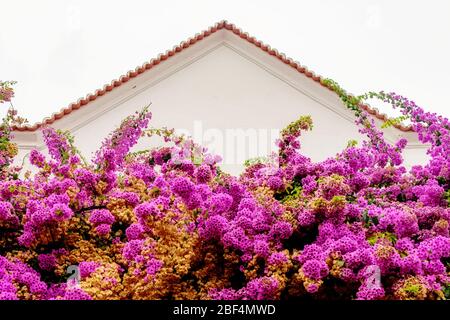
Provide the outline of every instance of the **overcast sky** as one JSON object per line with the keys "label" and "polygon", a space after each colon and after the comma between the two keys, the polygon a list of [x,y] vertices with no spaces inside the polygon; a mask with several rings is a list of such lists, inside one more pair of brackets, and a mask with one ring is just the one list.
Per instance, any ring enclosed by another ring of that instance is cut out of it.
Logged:
{"label": "overcast sky", "polygon": [[392,90],[408,96],[426,109],[450,117],[450,106],[448,101],[450,66],[450,1],[377,1],[373,0],[273,1],[231,1],[138,1],[62,0],[48,1],[0,0],[0,80],[18,80],[14,104],[18,110],[33,123],[73,102],[182,41],[221,20],[226,19],[261,40],[303,64],[320,75],[338,80],[348,91],[358,94],[368,90]]}

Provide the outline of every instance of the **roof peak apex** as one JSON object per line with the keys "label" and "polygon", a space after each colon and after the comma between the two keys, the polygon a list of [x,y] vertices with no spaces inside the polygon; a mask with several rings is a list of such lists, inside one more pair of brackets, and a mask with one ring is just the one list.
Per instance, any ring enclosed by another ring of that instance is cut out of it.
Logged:
{"label": "roof peak apex", "polygon": [[[171,57],[184,50],[214,33],[220,30],[228,30],[240,38],[254,45],[280,61],[290,66],[307,77],[332,91],[334,91],[331,87],[325,84],[322,77],[307,69],[307,67],[303,66],[266,44],[245,32],[234,24],[224,18],[212,26],[191,38],[182,42],[178,45],[155,58],[134,69],[105,85],[101,88],[70,104],[66,107],[37,123],[30,125],[14,126],[11,130],[18,131],[35,131],[43,126],[51,124],[76,110],[77,110],[118,87],[152,68],[160,63],[170,59]],[[366,105],[367,111],[378,119],[384,120],[388,118],[386,115],[379,113],[379,111]],[[412,127],[395,124],[393,126],[402,131],[413,131]]]}

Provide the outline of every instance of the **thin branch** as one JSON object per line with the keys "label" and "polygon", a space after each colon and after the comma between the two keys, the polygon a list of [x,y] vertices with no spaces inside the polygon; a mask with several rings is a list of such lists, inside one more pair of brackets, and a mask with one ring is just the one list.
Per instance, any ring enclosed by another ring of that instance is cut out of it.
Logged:
{"label": "thin branch", "polygon": [[106,206],[93,206],[89,207],[83,208],[74,212],[76,213],[74,214],[79,214],[87,211],[99,209],[106,209]]}

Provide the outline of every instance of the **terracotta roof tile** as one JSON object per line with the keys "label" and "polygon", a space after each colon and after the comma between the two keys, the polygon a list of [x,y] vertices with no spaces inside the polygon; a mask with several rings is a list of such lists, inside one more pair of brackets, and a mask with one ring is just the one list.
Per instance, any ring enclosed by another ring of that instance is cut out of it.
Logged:
{"label": "terracotta roof tile", "polygon": [[[19,131],[34,131],[45,125],[49,125],[76,110],[87,105],[92,101],[95,101],[98,97],[102,96],[141,74],[162,62],[168,60],[173,56],[201,40],[222,29],[229,30],[236,35],[262,49],[262,50],[275,57],[284,63],[294,68],[299,72],[333,91],[333,89],[326,85],[323,78],[290,58],[279,52],[275,49],[251,36],[234,25],[226,21],[221,21],[208,29],[183,42],[155,58],[132,70],[118,79],[111,80],[111,83],[105,85],[101,88],[83,98],[81,98],[76,102],[70,104],[56,113],[40,122],[30,125],[14,126],[12,130]],[[363,109],[378,119],[385,121],[389,117],[385,114],[381,114],[378,110],[367,105],[362,105]],[[413,130],[411,126],[397,125],[396,123],[395,127],[400,130],[405,132]]]}

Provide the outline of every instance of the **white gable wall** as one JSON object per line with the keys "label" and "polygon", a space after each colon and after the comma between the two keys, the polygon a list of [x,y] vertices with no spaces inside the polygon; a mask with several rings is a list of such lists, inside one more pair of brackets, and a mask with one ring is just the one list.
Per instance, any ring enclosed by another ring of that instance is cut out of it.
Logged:
{"label": "white gable wall", "polygon": [[[353,122],[353,115],[342,104],[336,95],[290,67],[228,31],[222,30],[177,54],[173,57],[87,105],[55,122],[53,127],[71,130],[81,151],[89,158],[100,145],[104,137],[121,123],[123,118],[150,103],[153,117],[150,125],[158,127],[164,126],[188,130],[198,142],[215,149],[224,159],[223,170],[236,174],[242,170],[242,161],[257,154],[264,155],[274,138],[274,130],[281,129],[301,115],[311,115],[314,123],[313,131],[304,134],[301,139],[303,152],[314,160],[322,160],[342,150],[350,139],[361,141],[362,138]],[[42,146],[42,141],[37,133],[18,133],[17,138],[22,154],[26,154],[32,146]],[[406,133],[414,148],[407,150],[407,161],[423,163],[425,159],[423,147],[418,149],[414,134]],[[240,129],[243,134],[258,134],[258,148],[249,139],[244,147],[229,135],[238,134]],[[394,141],[402,132],[392,128],[386,131],[388,140]],[[139,147],[147,147],[142,142]]]}

